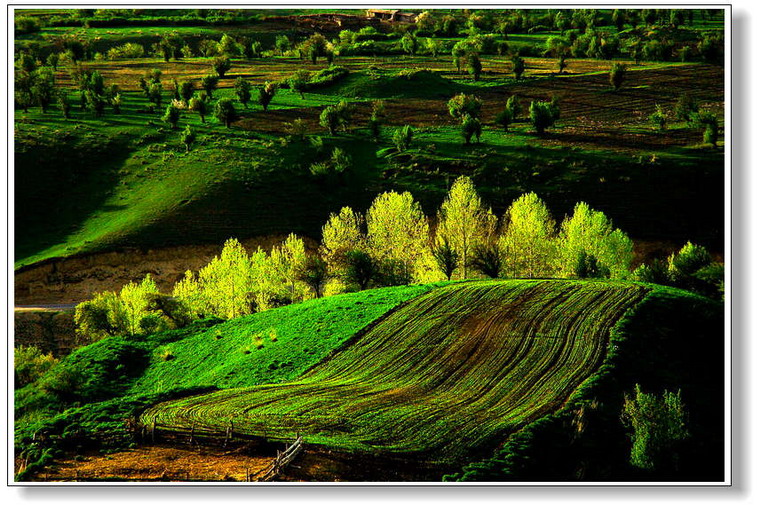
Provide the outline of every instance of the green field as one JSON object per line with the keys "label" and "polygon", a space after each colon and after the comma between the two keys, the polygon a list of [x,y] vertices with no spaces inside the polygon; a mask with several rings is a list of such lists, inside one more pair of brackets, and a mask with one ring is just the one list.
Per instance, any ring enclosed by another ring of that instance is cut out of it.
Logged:
{"label": "green field", "polygon": [[307,441],[341,449],[380,453],[401,453],[435,461],[454,462],[559,407],[603,361],[609,332],[624,312],[646,296],[647,289],[636,285],[539,281],[503,281],[486,283],[459,284],[434,290],[390,314],[356,342],[292,382],[249,388],[236,388],[159,405],[142,414],[142,422],[181,427],[211,428],[223,431],[230,421],[243,433],[286,438],[300,432]]}

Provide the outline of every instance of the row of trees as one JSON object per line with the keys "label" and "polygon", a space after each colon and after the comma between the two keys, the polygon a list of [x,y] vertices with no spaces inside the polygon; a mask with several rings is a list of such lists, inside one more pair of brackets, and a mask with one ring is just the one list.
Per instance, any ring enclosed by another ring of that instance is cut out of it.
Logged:
{"label": "row of trees", "polygon": [[191,320],[211,316],[227,319],[311,298],[380,286],[431,282],[444,279],[557,277],[564,278],[626,278],[674,285],[712,294],[722,279],[722,265],[712,261],[706,249],[690,244],[666,261],[641,266],[632,273],[633,247],[631,240],[602,213],[582,202],[558,225],[543,201],[534,193],[526,193],[512,203],[500,220],[482,200],[469,177],[463,176],[455,180],[434,219],[427,217],[410,193],[385,192],[378,196],[364,215],[346,207],[328,217],[318,249],[310,251],[303,239],[293,234],[267,252],[259,247],[249,254],[236,239],[227,240],[221,253],[197,273],[190,271],[174,287],[171,297],[160,294],[150,275],[138,284],[130,283],[118,293],[104,292],[77,306],[76,319],[80,333],[94,339],[117,334],[140,335],[186,324]]}

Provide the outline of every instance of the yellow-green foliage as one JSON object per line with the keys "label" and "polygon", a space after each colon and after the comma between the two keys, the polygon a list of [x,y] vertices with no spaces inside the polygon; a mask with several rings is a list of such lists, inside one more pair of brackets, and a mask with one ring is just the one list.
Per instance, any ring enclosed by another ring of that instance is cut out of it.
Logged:
{"label": "yellow-green foliage", "polygon": [[55,365],[59,361],[50,353],[44,354],[40,349],[35,346],[22,346],[14,348],[14,365],[15,387],[20,388],[34,381]]}
{"label": "yellow-green foliage", "polygon": [[625,278],[629,273],[631,263],[633,259],[633,244],[629,237],[622,231],[613,227],[612,223],[602,212],[591,209],[589,205],[584,202],[579,202],[575,207],[573,215],[563,221],[560,231],[558,246],[559,253],[558,257],[560,274],[565,277],[572,277],[578,257],[583,253],[594,257],[602,265],[609,269],[611,278]]}
{"label": "yellow-green foliage", "polygon": [[322,229],[322,237],[321,252],[331,272],[335,272],[341,268],[345,257],[346,253],[352,250],[363,249],[365,245],[365,240],[361,228],[363,220],[361,215],[355,212],[350,207],[343,207],[338,214],[331,214],[327,222]]}
{"label": "yellow-green foliage", "polygon": [[495,233],[497,219],[490,210],[486,208],[477,192],[471,179],[465,176],[461,176],[455,181],[441,207],[438,214],[437,243],[447,242],[456,252],[459,259],[460,278],[468,278],[468,266],[471,254],[476,246],[484,242]]}
{"label": "yellow-green foliage", "polygon": [[506,228],[500,239],[500,246],[505,256],[505,270],[508,275],[516,277],[548,277],[552,276],[556,262],[556,224],[544,202],[534,192],[523,195],[512,203],[505,215],[503,223]]}
{"label": "yellow-green foliage", "polygon": [[79,303],[75,310],[75,322],[77,326],[77,333],[90,341],[98,340],[107,336],[118,335],[134,335],[150,333],[167,329],[172,325],[163,313],[153,306],[153,301],[160,294],[156,285],[149,274],[138,284],[131,282],[124,286],[118,294],[114,292],[105,292],[96,294],[92,300]]}
{"label": "yellow-green foliage", "polygon": [[393,191],[379,194],[367,212],[366,216],[367,232],[367,241],[370,254],[379,261],[391,260],[403,263],[409,271],[414,273],[414,280],[419,281],[427,280],[429,276],[425,270],[425,257],[430,255],[428,244],[429,233],[427,220],[419,205],[409,192],[399,193]]}

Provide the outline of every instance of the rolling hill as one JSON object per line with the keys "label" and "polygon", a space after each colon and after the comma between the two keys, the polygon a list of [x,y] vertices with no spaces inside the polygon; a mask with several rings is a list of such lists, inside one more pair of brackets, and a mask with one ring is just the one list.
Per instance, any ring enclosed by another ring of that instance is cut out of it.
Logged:
{"label": "rolling hill", "polygon": [[626,311],[646,296],[649,289],[636,284],[556,281],[499,281],[458,284],[440,288],[418,297],[392,313],[349,346],[292,382],[248,388],[235,388],[158,405],[142,415],[143,421],[188,428],[192,426],[222,429],[232,420],[237,430],[253,434],[283,436],[301,432],[307,441],[343,449],[368,452],[414,454],[433,461],[456,461],[557,408],[603,363],[610,330]]}

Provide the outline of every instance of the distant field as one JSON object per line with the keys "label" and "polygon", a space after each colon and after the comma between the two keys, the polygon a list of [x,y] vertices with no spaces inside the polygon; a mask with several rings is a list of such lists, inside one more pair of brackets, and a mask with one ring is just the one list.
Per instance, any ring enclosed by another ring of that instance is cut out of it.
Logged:
{"label": "distant field", "polygon": [[559,407],[603,361],[610,329],[625,312],[645,296],[648,290],[638,285],[588,282],[502,281],[451,285],[421,296],[391,314],[355,342],[294,381],[282,384],[230,390],[163,403],[146,411],[141,419],[145,423],[224,430],[231,420],[238,431],[264,436],[286,437],[300,432],[310,442],[341,449],[368,452],[416,454],[429,461],[455,461],[488,443],[494,444],[508,433]]}

